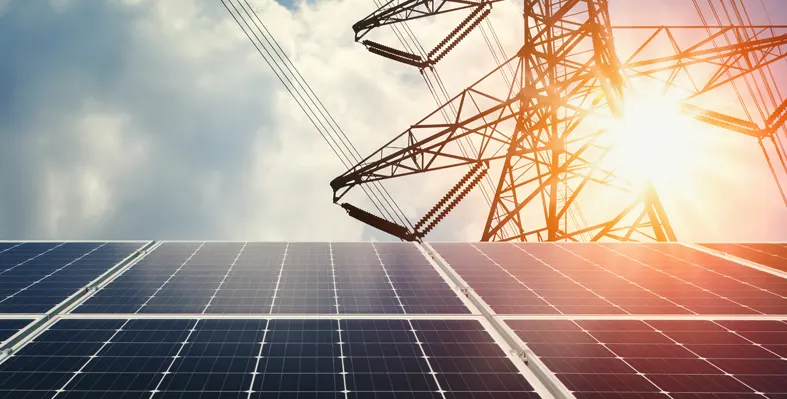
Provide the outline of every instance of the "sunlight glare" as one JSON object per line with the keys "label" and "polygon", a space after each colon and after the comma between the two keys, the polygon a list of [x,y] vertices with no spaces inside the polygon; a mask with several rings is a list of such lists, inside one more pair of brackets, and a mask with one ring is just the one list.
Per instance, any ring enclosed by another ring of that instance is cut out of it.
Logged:
{"label": "sunlight glare", "polygon": [[657,184],[678,181],[691,163],[690,153],[686,145],[686,136],[690,134],[692,119],[681,113],[678,101],[665,98],[640,95],[630,95],[625,102],[623,118],[615,120],[610,131],[615,147],[610,154],[615,163],[620,165],[619,171],[625,179],[634,182],[652,181]]}

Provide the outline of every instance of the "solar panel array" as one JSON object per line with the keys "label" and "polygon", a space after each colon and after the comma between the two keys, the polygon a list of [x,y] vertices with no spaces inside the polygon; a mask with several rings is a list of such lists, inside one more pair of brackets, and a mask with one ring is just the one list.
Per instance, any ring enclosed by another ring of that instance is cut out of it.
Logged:
{"label": "solar panel array", "polygon": [[[678,244],[590,244],[436,243],[422,246],[409,243],[265,243],[221,242],[105,243],[0,243],[0,288],[8,304],[0,313],[0,397],[237,398],[288,397],[307,398],[507,398],[566,397],[587,398],[678,398],[787,397],[787,279],[765,267],[754,267]],[[85,290],[104,272],[112,275],[95,290]],[[757,247],[777,258],[778,247]],[[23,341],[7,340],[22,329]]]}
{"label": "solar panel array", "polygon": [[414,245],[343,243],[164,243],[77,309],[77,313],[192,313],[215,314],[239,313],[252,314],[315,314],[374,313],[392,314],[421,313],[456,314],[468,313],[468,309]]}

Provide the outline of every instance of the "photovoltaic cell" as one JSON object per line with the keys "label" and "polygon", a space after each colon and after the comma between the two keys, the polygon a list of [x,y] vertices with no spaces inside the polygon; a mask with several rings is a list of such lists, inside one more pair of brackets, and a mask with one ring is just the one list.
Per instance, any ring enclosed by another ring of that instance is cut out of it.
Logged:
{"label": "photovoltaic cell", "polygon": [[88,397],[108,396],[125,398],[152,397],[254,398],[275,397],[363,398],[410,397],[536,397],[524,378],[476,321],[338,320],[178,319],[84,320],[67,319],[59,321],[0,365],[0,396],[5,397]]}
{"label": "photovoltaic cell", "polygon": [[460,314],[469,312],[464,304],[450,288],[422,254],[413,244],[405,243],[376,243],[372,244],[379,256],[402,304],[406,313],[412,314],[421,313],[447,313]]}
{"label": "photovoltaic cell", "polygon": [[329,243],[167,243],[157,248],[77,308],[75,313],[158,313],[253,314],[420,313],[469,313],[466,307],[413,244]]}
{"label": "photovoltaic cell", "polygon": [[431,244],[441,255],[498,314],[787,314],[787,300],[784,289],[787,280],[676,244],[641,245],[627,244],[604,244],[594,245],[521,243],[515,244],[488,243],[484,244]]}
{"label": "photovoltaic cell", "polygon": [[423,342],[423,350],[428,359],[430,367],[434,370],[441,389],[448,392],[447,397],[496,398],[538,398],[532,387],[505,355],[502,349],[494,341],[478,322],[470,321],[443,320],[413,320],[412,324],[416,331],[418,339]]}
{"label": "photovoltaic cell", "polygon": [[665,320],[650,321],[622,320],[512,320],[507,323],[528,346],[578,398],[627,397],[711,397],[761,397],[760,392],[768,396],[787,394],[787,360],[782,353],[787,332],[787,324],[780,321],[737,320],[733,321]]}
{"label": "photovoltaic cell", "polygon": [[[201,243],[164,243],[139,261],[133,266],[78,307],[74,312],[105,313],[135,313],[164,286],[170,277],[176,274],[179,270],[200,247]],[[204,286],[183,287],[184,296],[189,294],[190,290],[204,290]]]}
{"label": "photovoltaic cell", "polygon": [[742,244],[726,243],[724,244],[701,244],[702,246],[744,259],[748,260],[782,271],[787,271],[787,245],[775,243],[760,243]]}
{"label": "photovoltaic cell", "polygon": [[278,278],[287,246],[287,243],[247,243],[222,282],[205,312],[214,314],[219,313],[269,313],[271,308]]}
{"label": "photovoltaic cell", "polygon": [[632,246],[617,244],[604,244],[603,246],[613,252],[622,255],[664,275],[685,282],[698,290],[703,291],[708,294],[702,297],[698,295],[674,295],[674,302],[685,301],[684,305],[690,310],[696,313],[737,314],[787,314],[787,279],[741,265],[732,261],[677,244],[647,244]]}
{"label": "photovoltaic cell", "polygon": [[138,242],[123,242],[45,243],[24,243],[9,247],[0,253],[0,313],[43,313],[73,294],[143,245]]}
{"label": "photovoltaic cell", "polygon": [[333,243],[332,248],[332,254],[335,267],[337,295],[340,312],[345,313],[404,313],[405,309],[401,306],[390,277],[382,263],[375,246],[362,243]]}
{"label": "photovoltaic cell", "polygon": [[17,319],[0,319],[0,343],[5,341],[31,322],[31,320]]}
{"label": "photovoltaic cell", "polygon": [[0,254],[8,250],[8,249],[13,248],[22,244],[22,242],[0,242]]}
{"label": "photovoltaic cell", "polygon": [[272,313],[314,313],[333,314],[337,313],[335,302],[333,275],[333,266],[331,258],[331,245],[327,243],[289,243],[280,277],[277,283],[277,290]]}

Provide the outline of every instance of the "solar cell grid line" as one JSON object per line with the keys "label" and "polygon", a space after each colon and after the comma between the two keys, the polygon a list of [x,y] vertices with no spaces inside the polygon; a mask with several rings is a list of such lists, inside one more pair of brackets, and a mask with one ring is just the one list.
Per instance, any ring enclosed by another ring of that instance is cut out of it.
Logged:
{"label": "solar cell grid line", "polygon": [[643,246],[654,253],[674,259],[679,262],[688,264],[725,278],[734,280],[739,283],[783,297],[787,299],[787,278],[744,266],[737,262],[681,245],[667,245],[655,246],[647,244]]}
{"label": "solar cell grid line", "polygon": [[265,321],[265,326],[263,330],[263,334],[262,338],[259,342],[259,348],[256,355],[253,369],[251,373],[250,384],[249,382],[247,393],[247,399],[251,399],[252,395],[254,392],[253,388],[255,382],[256,376],[260,374],[258,370],[259,370],[260,361],[262,357],[262,350],[265,343],[270,324],[270,319]]}
{"label": "solar cell grid line", "polygon": [[[685,326],[692,325],[702,325],[698,323],[662,322],[657,321],[653,322],[643,322],[655,331],[663,335],[676,345],[680,345],[702,362],[711,366],[718,371],[709,370],[707,375],[703,373],[698,378],[695,373],[690,376],[685,373],[675,375],[675,368],[670,371],[674,374],[665,379],[661,374],[654,374],[651,378],[655,380],[657,384],[670,392],[677,392],[676,386],[688,387],[690,386],[711,384],[716,381],[707,380],[720,380],[712,385],[733,385],[731,379],[736,381],[752,393],[759,394],[763,392],[746,383],[735,375],[727,372],[716,364],[692,350],[690,343],[705,343],[718,344],[729,341],[730,337],[721,336],[711,327],[691,328],[687,331]],[[681,340],[681,336],[686,337],[688,332],[688,337]],[[738,392],[744,389],[738,386]],[[687,342],[689,340],[695,342]]]}
{"label": "solar cell grid line", "polygon": [[268,314],[273,314],[275,304],[278,294],[280,284],[287,257],[287,253],[289,249],[289,241],[286,245],[284,252],[284,256],[282,258],[281,263],[276,281],[272,298]]}
{"label": "solar cell grid line", "polygon": [[[434,380],[437,391],[443,399],[446,398],[445,392],[442,388],[435,372],[430,363],[429,359],[426,354],[423,347],[422,342],[419,338],[415,328],[411,320],[407,320],[410,330],[424,360],[428,369]],[[404,313],[408,314],[399,296],[396,292],[396,288],[391,280],[386,268],[381,259],[374,243],[372,243],[372,247],[374,250],[382,267],[386,277],[392,289],[396,295],[397,300]]]}
{"label": "solar cell grid line", "polygon": [[374,248],[381,262],[385,267],[389,279],[393,282],[398,296],[408,313],[457,314],[463,314],[470,313],[470,310],[449,284],[446,279],[418,248],[415,243],[374,243]]}
{"label": "solar cell grid line", "polygon": [[146,307],[151,301],[169,282],[196,254],[205,244],[203,241],[170,275],[156,288],[154,292],[147,297],[147,298],[139,307],[134,313],[139,313],[144,311]]}
{"label": "solar cell grid line", "polygon": [[[609,300],[616,302],[624,310],[630,314],[698,314],[685,306],[677,303],[668,297],[658,293],[643,285],[652,280],[654,276],[647,276],[641,270],[628,270],[624,272],[606,267],[560,245],[555,245],[554,247],[593,266],[630,284],[632,286],[621,286],[617,284],[610,284],[609,280],[601,279],[594,281],[588,281],[588,284],[594,284],[593,290],[601,294]],[[631,279],[636,278],[643,282],[642,284]],[[529,252],[535,252],[531,247]],[[594,274],[591,278],[596,277]]]}
{"label": "solar cell grid line", "polygon": [[151,390],[149,398],[154,398],[157,394],[161,392],[159,389],[164,381],[171,373],[172,367],[175,362],[179,359],[185,345],[189,343],[189,340],[193,334],[201,320],[196,320],[190,327],[186,336],[181,343],[168,365],[166,369],[162,374],[152,391]]}
{"label": "solar cell grid line", "polygon": [[[30,323],[33,320],[27,319],[0,319],[0,344],[4,342]],[[3,345],[0,345],[1,349]]]}
{"label": "solar cell grid line", "polygon": [[[21,245],[17,247],[6,249],[0,256],[0,275],[25,264],[47,253],[64,245],[65,241],[60,243],[43,243],[39,245],[36,245],[37,243]],[[39,247],[43,245],[43,249]]]}
{"label": "solar cell grid line", "polygon": [[51,397],[76,375],[76,371],[82,368],[117,331],[124,321],[120,320],[60,320],[37,336],[0,364],[0,397]]}
{"label": "solar cell grid line", "polygon": [[101,243],[85,252],[79,251],[81,255],[57,268],[51,269],[51,267],[59,266],[61,263],[56,263],[49,268],[36,268],[32,270],[21,269],[12,273],[5,273],[0,281],[9,290],[0,301],[0,313],[12,313],[16,312],[29,313],[43,313],[62,300],[73,294],[81,285],[74,286],[74,284],[58,287],[59,283],[44,285],[42,292],[37,295],[25,295],[25,291],[41,283],[45,280],[89,255],[107,243]]}
{"label": "solar cell grid line", "polygon": [[716,244],[714,243],[701,243],[700,246],[707,248],[750,261],[778,270],[787,271],[787,247],[782,244],[770,243],[741,244],[733,243]]}
{"label": "solar cell grid line", "polygon": [[733,375],[740,381],[758,392],[765,392],[768,396],[779,395],[787,395],[787,321],[748,321],[729,320],[713,322],[726,331],[743,339],[754,347],[761,349],[772,356],[764,355],[751,359],[730,359],[711,356],[702,349],[696,349],[699,354],[727,373]]}
{"label": "solar cell grid line", "polygon": [[[582,296],[577,298],[562,296],[566,294],[546,295],[545,290],[537,289],[547,302],[554,304],[563,314],[631,314],[627,310],[611,300],[597,291],[599,287],[603,288],[609,285],[620,285],[620,277],[607,274],[599,274],[595,266],[591,265],[572,263],[563,256],[557,256],[561,263],[559,269],[551,265],[550,258],[545,261],[542,257],[557,254],[539,250],[550,248],[542,245],[530,245],[528,251],[517,245],[486,248],[492,255],[499,252],[501,261],[515,267],[516,251],[523,253],[568,280],[573,284],[594,295],[592,296]],[[564,286],[575,292],[582,292],[571,285],[557,279],[549,282],[547,287],[552,288],[552,282],[562,291]],[[523,274],[522,278],[527,278],[531,268],[520,268],[511,271]],[[529,285],[541,284],[541,281],[535,281]]]}
{"label": "solar cell grid line", "polygon": [[148,253],[131,267],[125,270],[108,284],[96,292],[80,305],[71,311],[71,313],[137,313],[142,305],[148,301],[171,275],[200,247],[201,243],[178,243],[164,242]]}
{"label": "solar cell grid line", "polygon": [[270,314],[276,284],[279,277],[287,243],[260,243],[248,242],[242,249],[227,275],[220,289],[216,292],[215,297],[205,312],[207,314]]}
{"label": "solar cell grid line", "polygon": [[275,392],[280,397],[330,397],[337,398],[344,397],[346,389],[341,373],[340,342],[338,334],[339,325],[336,319],[274,319],[270,321],[262,352],[258,373],[252,389],[254,398],[270,398]]}
{"label": "solar cell grid line", "polygon": [[[769,397],[787,392],[787,360],[758,342],[747,339],[725,327],[723,323],[731,323],[735,329],[750,331],[766,330],[787,331],[787,324],[780,321],[741,320],[719,321],[687,320],[530,320],[508,322],[526,344],[579,397],[588,397],[591,392],[604,397],[614,393],[623,397],[640,397],[645,393],[669,395],[674,398],[687,397]],[[659,390],[641,382],[640,376],[645,378]]]}
{"label": "solar cell grid line", "polygon": [[15,248],[23,244],[23,242],[13,243],[15,242],[10,242],[6,243],[0,243],[0,254],[1,254],[7,251]]}
{"label": "solar cell grid line", "polygon": [[412,320],[413,327],[419,333],[423,350],[435,372],[440,385],[446,391],[446,396],[512,398],[536,398],[540,397],[524,376],[511,361],[498,343],[494,340],[481,323],[471,320]]}
{"label": "solar cell grid line", "polygon": [[[672,261],[672,265],[662,265],[657,257],[637,258],[632,257],[628,252],[638,248],[641,252],[645,248],[638,245],[629,245],[629,249],[621,252],[604,244],[590,247],[567,244],[563,247],[596,263],[614,271],[671,300],[698,314],[764,314],[748,305],[740,303],[737,296],[733,295],[727,296],[715,290],[735,288],[728,284],[719,285],[718,280],[713,280],[714,275],[698,268],[691,268],[687,271],[685,265],[681,271]],[[715,282],[718,288],[714,290],[706,288],[710,282]],[[757,290],[750,290],[755,295],[761,295]],[[724,283],[736,283],[729,280]]]}
{"label": "solar cell grid line", "polygon": [[340,313],[339,304],[339,294],[337,285],[336,274],[335,262],[333,252],[333,247],[331,243],[329,243],[330,258],[331,264],[331,269],[333,288],[334,302],[336,309],[336,314]]}
{"label": "solar cell grid line", "polygon": [[[71,257],[84,253],[46,276],[39,279],[34,285],[27,287],[12,298],[0,304],[0,312],[5,307],[15,308],[14,312],[23,311],[27,313],[47,312],[70,298],[75,299],[81,296],[84,289],[99,277],[115,271],[114,267],[131,256],[143,246],[144,242],[104,242],[96,248],[90,248],[97,243],[69,243],[56,252],[69,253]],[[43,257],[19,271],[32,274],[32,269],[59,263],[54,259]],[[64,257],[61,261],[68,261],[63,253]],[[56,256],[53,251],[51,256]]]}
{"label": "solar cell grid line", "polygon": [[[670,246],[664,245],[660,250],[646,244],[641,247],[648,260],[647,266],[684,281],[714,295],[736,304],[743,309],[733,307],[729,310],[721,309],[715,313],[743,313],[782,314],[787,313],[787,299],[782,293],[787,293],[787,280],[740,264],[680,245]],[[629,248],[620,248],[613,246],[608,249],[645,264],[640,260],[644,256]],[[714,264],[721,267],[713,267]]]}
{"label": "solar cell grid line", "polygon": [[[541,295],[475,247],[468,243],[434,243],[430,244],[449,265],[468,285],[479,296],[488,304],[492,311],[498,314],[562,314],[556,307],[545,300]],[[491,243],[487,245],[509,245],[498,243]]]}
{"label": "solar cell grid line", "polygon": [[335,314],[335,308],[332,304],[333,300],[333,286],[331,274],[330,247],[328,243],[290,243],[282,271],[282,276],[278,288],[276,302],[272,313],[314,314]]}
{"label": "solar cell grid line", "polygon": [[98,357],[101,352],[112,340],[122,329],[130,320],[126,320],[106,341],[104,341],[94,354],[87,358],[87,360],[83,363],[79,369],[75,371],[71,377],[67,380],[64,383],[60,388],[55,391],[53,398],[55,398],[64,391],[75,378],[77,378],[90,363],[94,359]]}
{"label": "solar cell grid line", "polygon": [[357,319],[345,319],[340,321],[340,328],[345,332],[347,383],[348,397],[353,398],[375,397],[380,398],[408,397],[427,398],[446,398],[445,393],[440,387],[436,376],[416,338],[412,324],[409,320]]}
{"label": "solar cell grid line", "polygon": [[336,277],[334,278],[338,304],[337,311],[344,314],[370,313],[399,314],[405,313],[404,308],[399,301],[374,248],[371,243],[332,243],[330,248],[333,268]]}
{"label": "solar cell grid line", "polygon": [[162,393],[150,398],[187,397],[238,397],[248,396],[247,388],[251,382],[257,344],[265,333],[265,327],[268,321],[263,319],[202,319],[197,323],[188,339],[184,343],[168,372],[164,377],[158,389]]}
{"label": "solar cell grid line", "polygon": [[246,247],[247,243],[248,242],[244,242],[243,245],[235,257],[216,288],[202,312],[204,314],[210,306],[212,302],[224,284],[228,276],[232,271],[233,268]]}
{"label": "solar cell grid line", "polygon": [[[514,320],[506,322],[522,340],[578,399],[599,397],[633,398],[661,396],[667,398],[666,393],[645,375],[633,367],[625,357],[618,354],[605,342],[598,339],[573,320],[544,320],[530,321]],[[626,334],[635,336],[623,338],[636,343],[641,337],[636,335],[638,329]]]}
{"label": "solar cell grid line", "polygon": [[174,274],[165,282],[157,293],[141,308],[139,312],[152,313],[202,313],[215,294],[216,289],[226,274],[232,262],[236,257],[243,244],[234,242],[207,242]]}

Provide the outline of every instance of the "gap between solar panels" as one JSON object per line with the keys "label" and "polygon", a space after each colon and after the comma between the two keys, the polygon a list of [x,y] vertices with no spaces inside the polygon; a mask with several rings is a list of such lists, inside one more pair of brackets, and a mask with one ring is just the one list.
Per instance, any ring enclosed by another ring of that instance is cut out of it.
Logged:
{"label": "gap between solar panels", "polygon": [[494,311],[450,265],[430,244],[425,243],[419,248],[435,262],[445,275],[455,286],[460,287],[462,292],[481,313],[483,317],[496,332],[514,352],[513,354],[517,356],[555,398],[573,398],[572,394],[526,345],[519,340],[514,332],[501,320],[497,318]]}

